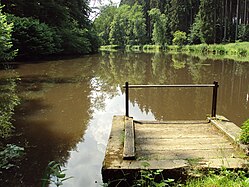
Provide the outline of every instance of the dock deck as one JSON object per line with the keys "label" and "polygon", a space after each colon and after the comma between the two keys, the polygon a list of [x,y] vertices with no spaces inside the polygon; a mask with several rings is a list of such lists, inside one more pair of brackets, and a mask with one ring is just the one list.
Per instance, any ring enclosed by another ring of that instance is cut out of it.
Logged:
{"label": "dock deck", "polygon": [[220,168],[223,166],[227,168],[242,168],[245,164],[249,164],[247,158],[243,151],[236,143],[236,141],[240,132],[240,128],[225,118],[217,119],[208,119],[204,121],[137,121],[132,118],[123,116],[114,116],[113,120],[112,129],[110,136],[102,169],[103,182],[107,182],[109,179],[114,180],[122,175],[143,169],[150,169],[155,170],[159,169],[167,171],[173,171],[186,169],[194,165],[199,168]]}

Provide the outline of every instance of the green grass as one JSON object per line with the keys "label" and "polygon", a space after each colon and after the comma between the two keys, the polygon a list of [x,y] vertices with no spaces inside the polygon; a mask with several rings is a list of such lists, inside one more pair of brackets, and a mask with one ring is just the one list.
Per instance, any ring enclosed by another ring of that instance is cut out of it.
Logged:
{"label": "green grass", "polygon": [[[241,62],[248,62],[249,60],[249,42],[235,42],[237,43],[219,44],[214,44],[210,45],[206,44],[190,45],[181,46],[173,45],[169,45],[165,47],[164,47],[160,45],[126,45],[125,48],[126,51],[138,52],[142,51],[146,53],[156,53],[161,51],[164,50],[170,53],[180,53],[178,52],[186,53],[191,55],[205,58],[216,59],[230,59]],[[116,51],[121,48],[120,46],[116,45],[109,45],[105,46],[100,46],[100,51]]]}
{"label": "green grass", "polygon": [[102,51],[116,51],[121,48],[120,47],[119,45],[106,45],[104,46],[100,46],[99,50]]}
{"label": "green grass", "polygon": [[125,48],[126,51],[137,52],[141,52],[142,50],[142,45],[126,45]]}
{"label": "green grass", "polygon": [[230,187],[249,187],[249,182],[248,173],[245,171],[239,171],[235,172],[224,169],[218,174],[215,174],[210,172],[208,175],[200,178],[194,179],[188,179],[185,185],[182,186],[186,187]]}
{"label": "green grass", "polygon": [[162,48],[162,46],[160,45],[144,45],[143,48],[143,52],[151,53],[152,52],[160,52]]}
{"label": "green grass", "polygon": [[205,44],[191,45],[186,45],[181,47],[179,46],[172,45],[167,47],[168,51],[171,52],[182,52],[198,56],[202,55],[207,57],[216,59],[219,58],[223,58],[232,59],[238,61],[249,61],[249,42],[236,42],[238,43],[220,44],[213,44],[209,45]]}

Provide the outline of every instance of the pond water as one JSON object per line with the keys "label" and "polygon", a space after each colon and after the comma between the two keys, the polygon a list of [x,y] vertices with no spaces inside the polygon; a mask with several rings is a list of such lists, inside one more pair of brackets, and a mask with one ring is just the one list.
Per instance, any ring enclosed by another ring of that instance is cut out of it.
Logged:
{"label": "pond water", "polygon": [[[110,131],[113,115],[121,115],[125,114],[124,101],[124,91],[121,86],[127,81],[131,84],[211,84],[214,80],[219,82],[217,113],[226,117],[240,126],[242,122],[249,118],[249,62],[236,62],[232,60],[214,60],[179,54],[175,55],[162,53],[131,53],[118,52],[114,53],[105,53],[64,60],[18,63],[14,64],[12,70],[0,70],[1,79],[10,75],[9,71],[14,71],[21,79],[18,83],[18,94],[21,98],[21,104],[17,109],[14,122],[17,134],[11,141],[25,147],[25,155],[19,168],[12,170],[3,177],[1,183],[7,186],[40,186],[42,176],[49,161],[56,160],[62,163],[68,177],[74,177],[63,182],[63,186],[69,187],[94,186],[101,186],[102,182],[101,175],[101,168]],[[137,119],[175,120],[180,119],[205,119],[211,112],[212,88],[162,88],[160,89],[135,89],[130,91],[130,115]]]}

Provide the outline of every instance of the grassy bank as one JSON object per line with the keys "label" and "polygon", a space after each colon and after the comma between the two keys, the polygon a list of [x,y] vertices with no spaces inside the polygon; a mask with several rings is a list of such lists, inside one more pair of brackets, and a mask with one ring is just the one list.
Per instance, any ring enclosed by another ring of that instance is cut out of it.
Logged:
{"label": "grassy bank", "polygon": [[172,51],[179,52],[198,53],[206,54],[223,55],[245,56],[249,55],[249,42],[241,42],[239,43],[220,44],[211,44],[209,45],[205,44],[193,45],[177,46],[173,45],[169,46],[167,46],[167,50]]}
{"label": "grassy bank", "polygon": [[118,45],[104,45],[106,46],[102,46],[98,49],[101,51],[118,51],[116,50],[123,48]]}
{"label": "grassy bank", "polygon": [[[164,51],[172,53],[180,53],[178,52],[190,54],[196,56],[202,56],[206,58],[217,59],[225,59],[223,58],[232,59],[238,61],[249,61],[249,42],[236,42],[238,43],[220,44],[214,44],[206,45],[208,44],[190,45],[179,46],[175,45],[169,45],[164,47],[159,45],[137,45],[131,46],[133,45],[127,45],[125,48],[126,51],[139,52],[154,53],[162,51]],[[110,45],[106,46],[101,46],[100,50],[105,51],[114,51],[119,49],[122,47],[115,45]]]}

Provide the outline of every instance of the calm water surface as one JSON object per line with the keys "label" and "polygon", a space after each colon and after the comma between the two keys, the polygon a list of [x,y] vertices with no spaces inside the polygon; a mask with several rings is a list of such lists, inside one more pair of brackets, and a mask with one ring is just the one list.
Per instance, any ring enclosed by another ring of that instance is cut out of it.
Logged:
{"label": "calm water surface", "polygon": [[[16,144],[25,146],[26,154],[20,167],[9,173],[9,178],[2,179],[2,184],[10,186],[39,186],[44,171],[49,161],[54,160],[64,163],[67,175],[74,178],[65,181],[63,186],[86,187],[102,185],[101,168],[107,142],[111,127],[112,115],[124,115],[124,90],[120,88],[127,80],[132,84],[209,84],[216,80],[220,83],[217,113],[225,116],[239,125],[249,117],[249,63],[236,62],[232,60],[212,60],[184,55],[183,54],[173,55],[158,53],[154,54],[136,53],[118,53],[107,53],[66,60],[18,63],[14,67],[15,74],[22,78],[18,83],[18,93],[22,100],[15,116],[15,124],[18,135],[13,140]],[[204,119],[211,111],[211,104],[212,92],[211,88],[169,88],[167,89],[136,89],[130,91],[130,115],[137,119],[152,119],[165,120],[188,119]],[[0,70],[1,78],[9,76],[8,71]],[[4,183],[3,179],[9,181]]]}

